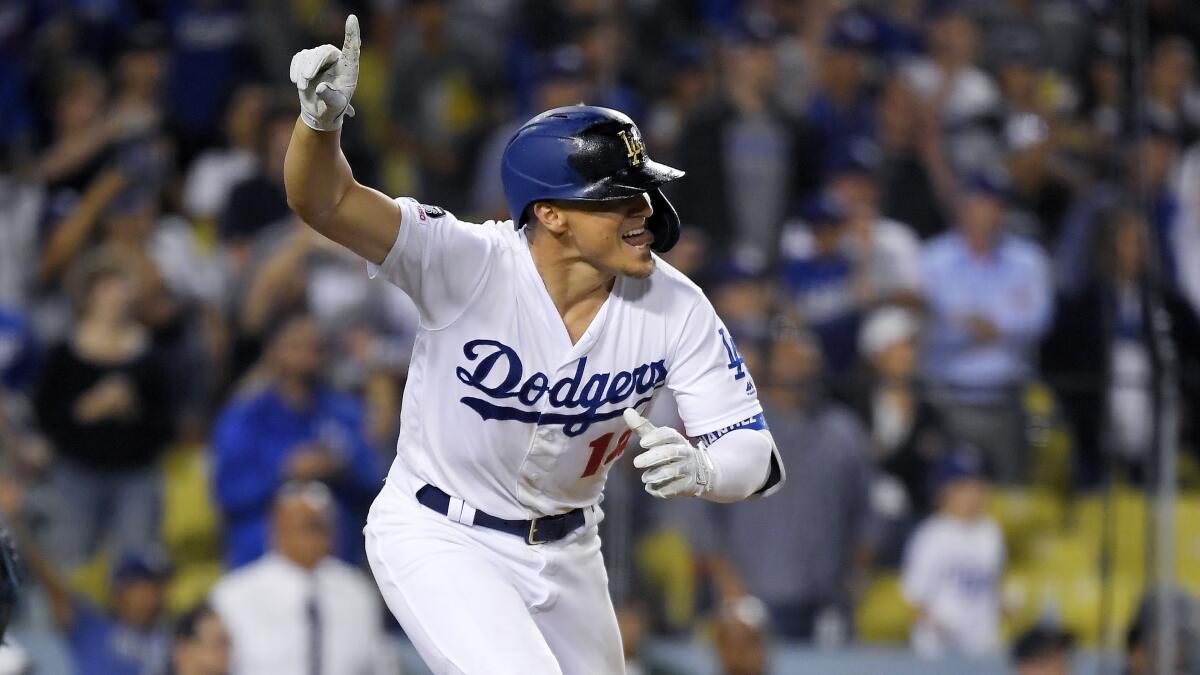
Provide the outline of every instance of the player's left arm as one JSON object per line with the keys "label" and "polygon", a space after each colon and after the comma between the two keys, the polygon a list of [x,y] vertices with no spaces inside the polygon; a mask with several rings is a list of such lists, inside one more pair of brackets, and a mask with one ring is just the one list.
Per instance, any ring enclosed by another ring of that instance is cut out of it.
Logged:
{"label": "player's left arm", "polygon": [[782,466],[773,439],[758,415],[755,419],[760,423],[760,428],[753,428],[754,422],[722,434],[710,443],[703,439],[694,445],[674,428],[656,427],[631,408],[624,411],[624,420],[639,436],[641,446],[647,450],[634,458],[634,466],[643,470],[642,479],[648,493],[661,498],[690,495],[721,503],[737,502],[754,495],[772,491],[782,484]]}
{"label": "player's left arm", "polygon": [[667,385],[674,397],[687,433],[699,440],[695,445],[674,429],[653,427],[633,411],[625,411],[626,423],[639,434],[642,447],[648,450],[634,459],[635,467],[645,469],[643,480],[649,493],[662,497],[689,494],[724,503],[772,493],[781,487],[785,477],[781,456],[769,431],[753,381],[726,326],[720,320],[710,302],[696,289],[695,300],[686,314],[668,361]]}

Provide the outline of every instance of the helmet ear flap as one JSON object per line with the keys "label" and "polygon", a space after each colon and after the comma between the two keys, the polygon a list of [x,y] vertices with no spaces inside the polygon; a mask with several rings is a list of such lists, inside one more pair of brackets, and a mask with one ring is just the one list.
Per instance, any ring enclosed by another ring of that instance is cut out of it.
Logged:
{"label": "helmet ear flap", "polygon": [[654,242],[651,246],[652,250],[659,253],[664,253],[670,250],[678,241],[680,234],[680,219],[677,212],[660,188],[655,188],[647,191],[654,212],[647,220],[647,226],[654,236]]}

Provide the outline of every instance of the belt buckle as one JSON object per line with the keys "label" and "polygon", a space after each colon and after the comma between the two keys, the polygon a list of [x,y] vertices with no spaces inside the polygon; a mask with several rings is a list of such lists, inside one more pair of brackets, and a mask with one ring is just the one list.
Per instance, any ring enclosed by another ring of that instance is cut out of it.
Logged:
{"label": "belt buckle", "polygon": [[527,545],[539,545],[547,542],[549,540],[535,540],[535,536],[537,532],[537,523],[540,517],[531,518],[529,532],[527,536]]}

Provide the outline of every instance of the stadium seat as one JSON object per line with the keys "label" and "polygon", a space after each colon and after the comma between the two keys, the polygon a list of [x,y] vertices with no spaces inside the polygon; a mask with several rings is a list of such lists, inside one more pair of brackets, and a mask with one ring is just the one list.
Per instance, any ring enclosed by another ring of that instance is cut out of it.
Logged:
{"label": "stadium seat", "polygon": [[688,625],[695,614],[695,583],[696,577],[694,556],[690,544],[682,533],[675,530],[662,530],[643,536],[637,544],[636,563],[638,572],[661,596],[665,605],[664,614],[667,621],[671,626],[680,627]]}
{"label": "stadium seat", "polygon": [[910,628],[916,617],[916,612],[902,596],[899,574],[881,574],[874,578],[860,599],[855,614],[856,631],[859,640],[868,643],[889,643],[906,642],[909,638]]}
{"label": "stadium seat", "polygon": [[1030,545],[1041,535],[1061,530],[1065,521],[1065,511],[1062,499],[1048,489],[996,488],[990,493],[988,511],[999,523],[1004,533],[1009,560],[1019,564],[1028,558]]}
{"label": "stadium seat", "polygon": [[168,613],[175,614],[184,611],[205,597],[209,589],[221,574],[219,519],[211,499],[210,490],[208,455],[205,448],[198,446],[183,446],[172,449],[165,458],[163,466],[164,486],[162,537],[163,544],[175,568],[167,599]]}

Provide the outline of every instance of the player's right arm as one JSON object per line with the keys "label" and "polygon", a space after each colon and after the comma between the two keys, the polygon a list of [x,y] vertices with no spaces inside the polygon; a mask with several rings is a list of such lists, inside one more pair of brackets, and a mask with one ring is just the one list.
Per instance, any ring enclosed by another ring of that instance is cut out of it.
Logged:
{"label": "player's right arm", "polygon": [[349,103],[357,83],[361,42],[358,20],[351,14],[347,19],[344,45],[340,50],[329,44],[297,53],[291,62],[290,76],[298,91],[301,104],[301,114],[293,133],[285,159],[285,186],[289,206],[312,228],[376,264],[381,264],[396,241],[401,221],[399,205],[389,197],[356,181],[340,145],[342,118],[355,114]]}

